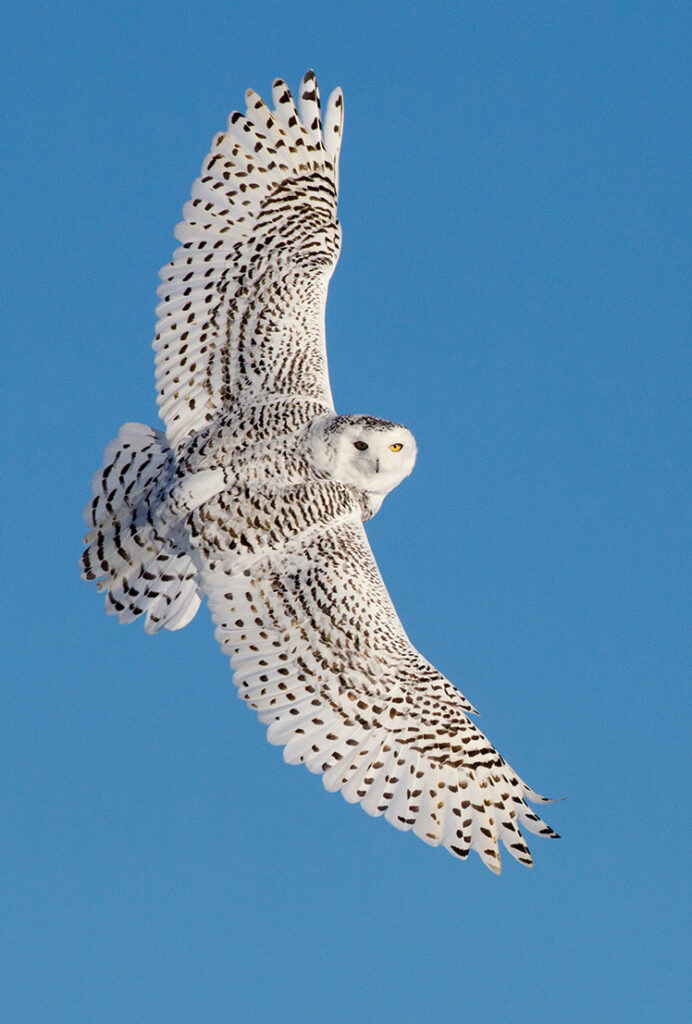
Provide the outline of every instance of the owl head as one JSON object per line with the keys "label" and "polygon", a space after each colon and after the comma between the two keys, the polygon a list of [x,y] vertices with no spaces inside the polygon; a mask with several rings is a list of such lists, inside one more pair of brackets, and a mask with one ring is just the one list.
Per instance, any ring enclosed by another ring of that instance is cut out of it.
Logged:
{"label": "owl head", "polygon": [[318,424],[312,447],[316,468],[332,479],[348,484],[379,498],[378,507],[384,497],[410,474],[414,466],[417,452],[416,442],[410,431],[404,426],[366,415],[330,416]]}

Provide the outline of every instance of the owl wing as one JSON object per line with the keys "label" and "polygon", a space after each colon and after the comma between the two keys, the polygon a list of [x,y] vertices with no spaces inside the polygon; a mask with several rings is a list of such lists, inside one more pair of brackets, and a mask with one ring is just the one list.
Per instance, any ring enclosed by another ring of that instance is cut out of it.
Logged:
{"label": "owl wing", "polygon": [[160,274],[157,333],[154,341],[158,400],[169,443],[174,448],[234,407],[256,408],[286,395],[334,410],[327,370],[324,318],[328,284],[340,251],[340,226],[337,220],[338,158],[342,132],[343,102],[340,89],[330,95],[323,128],[314,72],[307,72],[300,86],[298,110],[284,81],[273,83],[273,111],[251,89],[246,93],[247,113],[231,113],[226,132],[216,135],[175,233],[181,244]]}
{"label": "owl wing", "polygon": [[556,834],[531,810],[526,801],[545,801],[525,785],[468,717],[474,710],[461,693],[413,647],[402,626],[381,577],[363,528],[357,499],[348,487],[333,482],[295,486],[278,494],[225,492],[194,513],[191,535],[202,557],[202,579],[221,646],[230,656],[238,693],[268,726],[268,741],[285,746],[284,760],[322,774],[325,787],[402,830],[411,830],[428,844],[441,845],[463,859],[474,848],[490,869],[500,872],[499,841],[522,863],[531,865],[531,856],[518,827],[552,837]]}

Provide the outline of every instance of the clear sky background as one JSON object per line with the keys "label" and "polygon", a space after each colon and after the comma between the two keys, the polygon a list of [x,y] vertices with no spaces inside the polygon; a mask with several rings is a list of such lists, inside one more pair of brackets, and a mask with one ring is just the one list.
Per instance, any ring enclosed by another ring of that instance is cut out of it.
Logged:
{"label": "clear sky background", "polygon": [[[690,481],[685,432],[690,377],[683,350],[690,338],[689,137],[690,4],[671,2],[220,3],[24,3],[7,7],[1,32],[4,376],[3,616],[0,1019],[8,1024],[251,1022],[475,1022],[679,1022],[686,1014],[689,866],[689,658],[686,637],[690,551],[682,516]],[[151,637],[106,617],[94,588],[78,580],[82,509],[104,448],[125,420],[157,423],[151,354],[157,272],[174,248],[173,228],[214,133],[251,85],[266,96],[276,74],[294,86],[314,66],[323,93],[344,86],[346,122],[341,174],[344,245],[327,308],[330,367],[339,412],[367,412],[407,423],[420,443],[418,467],[368,528],[382,571],[411,639],[482,710],[481,725],[517,771],[541,792],[568,799],[545,814],[564,839],[532,841],[533,872],[510,861],[497,879],[473,856],[464,864],[350,807],[302,769],[288,767],[236,695],[205,610],[182,632]]]}

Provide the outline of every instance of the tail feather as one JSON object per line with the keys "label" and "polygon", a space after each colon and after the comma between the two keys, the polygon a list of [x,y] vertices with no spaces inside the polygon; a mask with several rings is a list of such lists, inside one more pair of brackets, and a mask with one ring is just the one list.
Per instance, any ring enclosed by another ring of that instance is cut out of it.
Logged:
{"label": "tail feather", "polygon": [[121,428],[117,438],[108,445],[104,454],[104,465],[92,481],[92,497],[83,514],[90,529],[85,538],[86,548],[80,559],[83,579],[95,581],[98,591],[106,592],[105,607],[108,614],[115,614],[121,623],[128,623],[146,613],[145,628],[150,634],[164,628],[172,630],[181,628],[193,618],[200,605],[197,570],[186,549],[185,536],[175,527],[165,526],[157,512],[164,503],[174,477],[175,459],[163,433],[140,424],[128,423]]}
{"label": "tail feather", "polygon": [[165,442],[165,434],[139,423],[126,423],[121,427],[117,437],[105,448],[103,468],[92,478],[92,499],[85,508],[84,515],[87,526],[100,528],[125,508],[134,510],[143,497],[148,495],[158,482],[167,481],[172,475],[175,462],[174,454]]}

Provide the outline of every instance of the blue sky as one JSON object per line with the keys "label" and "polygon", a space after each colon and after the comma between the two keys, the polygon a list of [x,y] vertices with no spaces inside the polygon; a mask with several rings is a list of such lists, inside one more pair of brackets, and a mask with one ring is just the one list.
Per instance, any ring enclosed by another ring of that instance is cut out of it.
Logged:
{"label": "blue sky", "polygon": [[[689,756],[688,539],[682,506],[690,484],[686,417],[690,375],[683,349],[690,336],[689,161],[690,5],[649,3],[178,3],[96,3],[22,4],[5,16],[2,44],[5,323],[11,387],[3,402],[5,452],[1,821],[2,1021],[19,1022],[411,1022],[474,1019],[490,1024],[681,1020],[685,1014],[689,828],[685,777]],[[236,695],[205,609],[185,631],[153,638],[104,616],[100,597],[78,577],[82,508],[104,447],[125,420],[156,423],[151,350],[157,271],[174,249],[173,229],[213,134],[250,85],[266,95],[276,74],[295,84],[312,66],[324,91],[345,88],[346,126],[341,168],[343,252],[330,292],[327,332],[337,408],[405,421],[419,440],[419,464],[368,529],[380,566],[411,639],[482,710],[481,725],[518,772],[540,791],[569,798],[547,812],[563,841],[533,841],[534,871],[509,863],[498,880],[474,857],[463,865],[349,806],[302,770],[287,767]]]}

